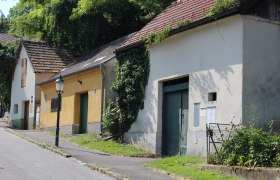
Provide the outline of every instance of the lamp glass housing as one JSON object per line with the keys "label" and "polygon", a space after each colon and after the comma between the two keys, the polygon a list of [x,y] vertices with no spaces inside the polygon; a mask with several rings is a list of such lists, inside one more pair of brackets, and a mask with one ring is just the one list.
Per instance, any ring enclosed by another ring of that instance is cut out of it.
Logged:
{"label": "lamp glass housing", "polygon": [[63,92],[64,88],[64,81],[61,76],[55,81],[56,85],[56,91],[59,95],[60,94]]}

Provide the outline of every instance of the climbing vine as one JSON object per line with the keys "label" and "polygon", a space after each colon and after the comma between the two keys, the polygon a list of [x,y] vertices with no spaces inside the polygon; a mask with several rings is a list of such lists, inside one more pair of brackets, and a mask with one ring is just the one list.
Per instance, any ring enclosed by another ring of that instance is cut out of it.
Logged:
{"label": "climbing vine", "polygon": [[206,17],[209,17],[222,12],[225,10],[233,8],[238,6],[243,0],[217,0],[216,4],[214,6],[206,15]]}
{"label": "climbing vine", "polygon": [[142,41],[145,42],[146,48],[149,49],[153,43],[157,44],[162,43],[169,35],[170,37],[170,33],[172,29],[171,27],[167,27],[165,28],[161,31],[157,33],[151,32],[148,36],[144,37],[142,37]]}
{"label": "climbing vine", "polygon": [[185,19],[177,23],[177,28],[180,28],[188,25],[193,22],[189,19]]}
{"label": "climbing vine", "polygon": [[110,131],[113,134],[118,134],[122,137],[124,133],[128,131],[135,120],[136,120],[139,110],[143,108],[145,93],[145,89],[148,82],[149,72],[150,68],[149,53],[143,45],[142,47],[138,47],[122,53],[117,56],[118,65],[117,72],[116,80],[113,84],[112,88],[118,95],[115,102],[111,102],[104,114],[104,122],[103,124],[106,130]]}

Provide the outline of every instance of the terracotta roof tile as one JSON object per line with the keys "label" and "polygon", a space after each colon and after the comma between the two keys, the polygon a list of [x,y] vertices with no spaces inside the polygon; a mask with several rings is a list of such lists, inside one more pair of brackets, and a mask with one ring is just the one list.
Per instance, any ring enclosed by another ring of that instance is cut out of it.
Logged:
{"label": "terracotta roof tile", "polygon": [[58,48],[51,46],[44,42],[33,41],[29,40],[23,40],[22,43],[25,48],[30,59],[35,72],[58,72],[62,69],[66,67],[68,65],[74,62],[74,58],[72,57],[71,53],[63,48]]}
{"label": "terracotta roof tile", "polygon": [[9,34],[1,33],[0,34],[0,42],[11,42],[16,40],[17,38],[14,36]]}
{"label": "terracotta roof tile", "polygon": [[171,5],[168,7],[160,14],[149,23],[132,37],[132,38],[126,41],[119,49],[138,43],[141,41],[142,37],[148,36],[152,32],[156,33],[161,31],[162,30],[167,27],[172,27],[172,30],[173,29],[177,28],[177,24],[185,20],[189,20],[193,22],[200,20],[204,18],[206,13],[213,7],[216,1],[217,0],[182,0],[180,1],[176,1]]}

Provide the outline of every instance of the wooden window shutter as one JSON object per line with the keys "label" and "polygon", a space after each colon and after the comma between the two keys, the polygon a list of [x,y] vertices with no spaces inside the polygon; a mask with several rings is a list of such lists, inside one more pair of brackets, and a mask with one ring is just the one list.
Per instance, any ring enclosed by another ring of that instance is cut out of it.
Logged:
{"label": "wooden window shutter", "polygon": [[27,60],[25,57],[23,60],[22,58],[22,62],[21,71],[22,69],[21,74],[21,87],[25,87],[26,86],[26,82],[27,70]]}

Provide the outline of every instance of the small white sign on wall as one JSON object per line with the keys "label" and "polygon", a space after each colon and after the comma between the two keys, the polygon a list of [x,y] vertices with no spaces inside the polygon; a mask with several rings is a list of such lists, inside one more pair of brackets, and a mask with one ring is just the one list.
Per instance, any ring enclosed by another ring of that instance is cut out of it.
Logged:
{"label": "small white sign on wall", "polygon": [[207,113],[207,109],[205,108],[201,108],[200,113],[200,117],[206,117]]}
{"label": "small white sign on wall", "polygon": [[216,107],[208,107],[207,110],[207,124],[214,123],[216,122]]}

